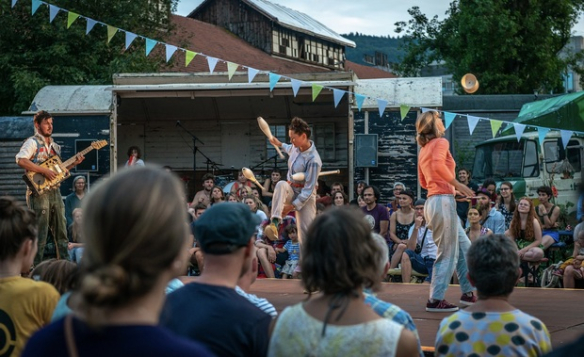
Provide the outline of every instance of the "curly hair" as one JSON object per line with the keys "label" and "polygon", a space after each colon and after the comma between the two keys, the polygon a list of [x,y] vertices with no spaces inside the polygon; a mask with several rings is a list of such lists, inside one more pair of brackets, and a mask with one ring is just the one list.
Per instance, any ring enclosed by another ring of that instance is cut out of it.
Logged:
{"label": "curly hair", "polygon": [[41,124],[43,120],[52,118],[52,115],[48,112],[44,110],[39,110],[41,111],[36,112],[33,118],[34,123],[38,124],[39,125]]}

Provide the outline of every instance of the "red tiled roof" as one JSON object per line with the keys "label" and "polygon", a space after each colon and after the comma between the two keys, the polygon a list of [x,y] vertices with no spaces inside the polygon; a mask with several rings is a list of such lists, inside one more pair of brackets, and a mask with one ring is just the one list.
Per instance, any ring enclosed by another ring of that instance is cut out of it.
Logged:
{"label": "red tiled roof", "polygon": [[345,63],[345,70],[352,70],[356,74],[359,79],[366,79],[387,78],[395,78],[399,77],[390,72],[382,70],[378,68],[358,64],[347,60]]}

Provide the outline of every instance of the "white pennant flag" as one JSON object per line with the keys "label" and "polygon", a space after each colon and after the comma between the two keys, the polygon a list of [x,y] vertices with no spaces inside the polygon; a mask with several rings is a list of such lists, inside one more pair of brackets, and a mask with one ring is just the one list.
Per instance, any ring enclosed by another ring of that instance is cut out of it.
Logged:
{"label": "white pennant flag", "polygon": [[257,74],[258,74],[259,70],[249,67],[248,68],[248,83],[251,83]]}
{"label": "white pennant flag", "polygon": [[470,116],[467,116],[468,123],[470,134],[471,135],[472,135],[480,119],[479,117],[468,115]]}
{"label": "white pennant flag", "polygon": [[517,139],[518,142],[520,142],[521,137],[523,134],[526,128],[526,125],[522,124],[514,124],[515,132]]}

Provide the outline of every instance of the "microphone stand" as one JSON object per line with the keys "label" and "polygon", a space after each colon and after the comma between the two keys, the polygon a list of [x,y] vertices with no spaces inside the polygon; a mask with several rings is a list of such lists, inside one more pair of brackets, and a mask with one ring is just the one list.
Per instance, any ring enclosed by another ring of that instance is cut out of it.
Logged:
{"label": "microphone stand", "polygon": [[176,126],[180,128],[191,136],[193,141],[193,174],[196,174],[196,155],[197,151],[199,151],[203,156],[209,160],[208,157],[198,150],[197,144],[198,140],[202,145],[206,145],[192,133],[182,125],[180,121],[176,121]]}
{"label": "microphone stand", "polygon": [[274,159],[274,167],[276,168],[277,166],[278,154],[273,155],[275,156],[270,157],[256,165],[256,166],[250,168],[252,171],[261,166],[265,163],[273,159]]}

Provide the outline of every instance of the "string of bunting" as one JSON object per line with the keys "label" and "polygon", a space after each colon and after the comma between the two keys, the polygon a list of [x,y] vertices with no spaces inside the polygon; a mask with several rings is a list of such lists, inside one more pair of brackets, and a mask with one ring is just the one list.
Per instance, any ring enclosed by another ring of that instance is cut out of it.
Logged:
{"label": "string of bunting", "polygon": [[[96,25],[105,26],[107,30],[107,43],[109,44],[113,37],[119,32],[123,32],[125,36],[125,49],[127,50],[137,38],[143,39],[145,43],[145,53],[147,57],[158,44],[165,45],[166,63],[170,60],[177,51],[185,52],[185,67],[187,67],[196,56],[202,56],[206,58],[211,75],[219,61],[227,65],[228,73],[228,78],[230,81],[239,67],[247,69],[248,75],[248,83],[252,82],[258,73],[268,73],[270,91],[273,91],[280,80],[289,80],[295,97],[296,97],[301,86],[310,84],[312,91],[312,98],[314,102],[324,88],[333,92],[334,107],[337,107],[345,94],[354,95],[358,110],[361,111],[365,99],[375,100],[381,117],[389,104],[398,105],[395,101],[372,97],[354,92],[342,90],[296,79],[267,71],[263,71],[250,67],[207,55],[201,52],[196,52],[170,44],[152,39],[105,23],[51,4],[40,0],[32,0],[32,15],[34,15],[42,4],[49,7],[49,20],[51,24],[60,11],[67,12],[67,30],[79,18],[86,19],[86,35],[88,35]],[[471,136],[479,121],[484,120],[490,121],[493,136],[494,138],[504,122],[514,126],[518,142],[525,129],[529,127],[537,129],[541,143],[550,130],[560,130],[564,149],[572,135],[573,131],[522,124],[443,111],[438,111],[443,113],[447,130],[457,116],[466,116]],[[412,108],[406,104],[399,104],[400,116],[402,121]],[[12,0],[12,8],[17,4],[18,0]],[[422,112],[436,109],[421,108]]]}

